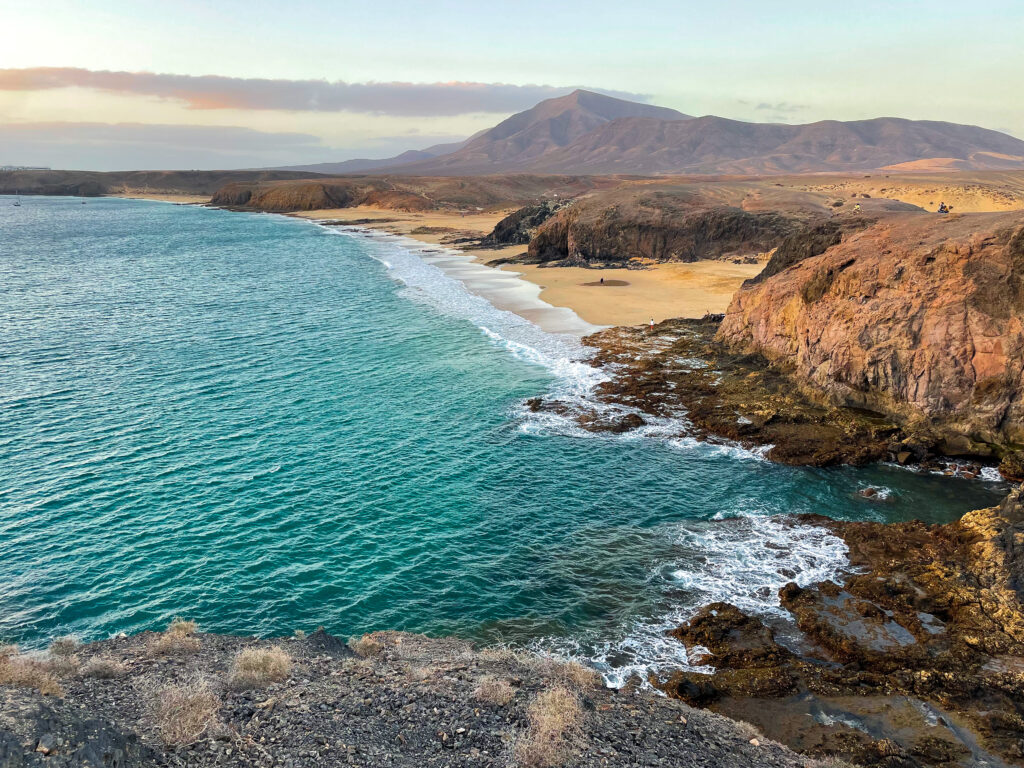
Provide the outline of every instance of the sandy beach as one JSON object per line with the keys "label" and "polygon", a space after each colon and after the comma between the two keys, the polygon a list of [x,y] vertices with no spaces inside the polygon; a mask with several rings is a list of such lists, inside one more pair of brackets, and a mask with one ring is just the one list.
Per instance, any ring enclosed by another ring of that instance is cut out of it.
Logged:
{"label": "sandy beach", "polygon": [[[575,267],[540,267],[532,265],[503,265],[498,269],[518,276],[540,288],[539,298],[550,305],[572,309],[582,320],[597,326],[637,325],[674,317],[700,317],[709,312],[723,312],[741,283],[759,272],[764,264],[735,264],[725,261],[700,261],[692,263],[653,264],[645,270],[605,269],[598,270]],[[414,213],[366,207],[306,211],[293,215],[314,220],[337,220],[409,237],[427,244],[458,248],[451,240],[460,237],[478,237],[489,232],[509,211],[504,210],[467,214],[445,211]],[[463,250],[480,264],[526,252],[525,244],[500,248]]]}
{"label": "sandy beach", "polygon": [[167,194],[151,193],[141,193],[129,192],[107,195],[105,196],[127,199],[138,199],[151,200],[183,204],[195,204],[208,203],[211,199],[209,195]]}

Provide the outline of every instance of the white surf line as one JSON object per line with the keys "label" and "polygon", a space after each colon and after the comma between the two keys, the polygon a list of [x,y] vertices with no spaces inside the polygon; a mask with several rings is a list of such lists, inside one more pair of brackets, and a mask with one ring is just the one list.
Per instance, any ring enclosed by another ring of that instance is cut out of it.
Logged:
{"label": "white surf line", "polygon": [[459,250],[422,242],[410,237],[357,226],[347,227],[334,225],[330,229],[340,229],[362,234],[371,234],[374,239],[388,240],[413,253],[424,262],[436,267],[446,275],[461,282],[469,293],[483,298],[498,309],[512,312],[533,323],[548,333],[570,335],[580,338],[607,327],[595,325],[585,321],[569,308],[554,306],[540,299],[541,287],[521,278],[521,273],[494,268],[475,260],[472,255]]}

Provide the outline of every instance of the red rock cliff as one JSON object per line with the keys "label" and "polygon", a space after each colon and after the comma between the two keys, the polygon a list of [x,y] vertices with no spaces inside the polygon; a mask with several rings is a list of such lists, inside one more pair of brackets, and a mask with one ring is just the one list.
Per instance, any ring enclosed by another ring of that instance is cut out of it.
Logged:
{"label": "red rock cliff", "polygon": [[760,282],[745,287],[736,294],[717,336],[720,341],[793,365],[798,380],[808,382],[831,401],[885,412],[939,433],[950,453],[1002,453],[1007,446],[1024,444],[1024,327],[1024,212],[942,217],[922,214],[894,215],[848,237],[822,254],[805,259]]}

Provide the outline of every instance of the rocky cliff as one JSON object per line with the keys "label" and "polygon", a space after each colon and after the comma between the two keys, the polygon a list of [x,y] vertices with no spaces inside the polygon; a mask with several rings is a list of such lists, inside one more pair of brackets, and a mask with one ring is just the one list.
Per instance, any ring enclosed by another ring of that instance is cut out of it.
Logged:
{"label": "rocky cliff", "polygon": [[582,203],[561,211],[539,228],[529,246],[529,261],[553,265],[597,266],[611,264],[618,266],[632,259],[687,262],[730,255],[750,255],[768,251],[799,226],[792,220],[776,213],[751,213],[738,208],[723,207],[707,208],[700,206],[682,210],[670,205],[641,205],[635,208],[593,206]]}
{"label": "rocky cliff", "polygon": [[811,254],[737,293],[718,333],[718,341],[792,367],[796,381],[807,382],[832,403],[865,408],[894,416],[902,423],[939,435],[943,451],[954,454],[1002,455],[1024,443],[1024,327],[1024,213],[1009,213],[942,216],[917,214],[891,216],[848,236],[818,255]]}

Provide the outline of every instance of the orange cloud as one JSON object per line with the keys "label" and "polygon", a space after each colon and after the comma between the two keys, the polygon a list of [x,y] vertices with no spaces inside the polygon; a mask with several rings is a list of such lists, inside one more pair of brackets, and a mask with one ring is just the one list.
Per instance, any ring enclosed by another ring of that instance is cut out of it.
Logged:
{"label": "orange cloud", "polygon": [[[237,78],[209,75],[199,76],[117,71],[100,71],[78,68],[39,67],[19,69],[0,69],[0,91],[34,91],[73,87],[178,100],[197,110],[235,109],[305,111],[343,111],[410,116],[434,116],[476,113],[506,113],[527,108],[544,99],[570,92],[574,87],[465,82],[429,83],[384,82],[348,83],[340,81]],[[644,95],[612,91],[605,92],[619,97],[644,100]]]}

